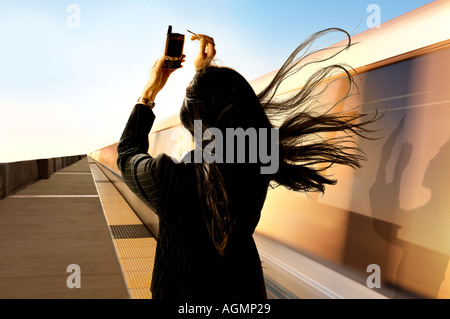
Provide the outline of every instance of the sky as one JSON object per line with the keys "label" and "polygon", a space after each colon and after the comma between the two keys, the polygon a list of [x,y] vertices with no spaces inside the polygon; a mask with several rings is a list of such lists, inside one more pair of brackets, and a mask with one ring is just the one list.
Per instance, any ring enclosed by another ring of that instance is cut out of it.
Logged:
{"label": "sky", "polygon": [[368,18],[374,12],[369,9],[371,4],[377,5],[382,23],[429,3],[431,0],[347,0],[343,1],[329,0],[306,1],[302,0],[220,0],[198,1],[129,0],[125,1],[106,0],[0,0],[0,162],[6,162],[89,153],[118,141],[129,115],[147,80],[153,62],[163,54],[168,24],[173,26],[173,32],[187,34],[184,52],[187,56],[184,68],[175,71],[156,99],[155,115],[159,121],[179,111],[186,87],[195,73],[192,63],[198,49],[198,42],[190,42],[187,30],[210,35],[215,39],[217,55],[220,64],[234,68],[250,81],[280,67],[293,50],[306,38],[317,31],[331,27],[340,27],[355,35],[371,27]]}

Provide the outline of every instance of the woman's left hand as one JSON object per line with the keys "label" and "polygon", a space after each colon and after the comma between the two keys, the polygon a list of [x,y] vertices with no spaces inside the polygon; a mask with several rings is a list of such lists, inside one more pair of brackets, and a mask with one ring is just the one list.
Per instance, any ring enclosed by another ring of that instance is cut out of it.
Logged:
{"label": "woman's left hand", "polygon": [[214,40],[212,37],[202,34],[196,34],[190,37],[192,41],[199,40],[200,42],[200,48],[199,52],[194,61],[194,65],[196,70],[197,71],[209,65],[215,56],[216,52]]}
{"label": "woman's left hand", "polygon": [[[153,101],[155,100],[157,94],[162,90],[166,83],[169,77],[176,69],[172,69],[164,68],[163,66],[165,59],[165,55],[162,55],[154,64],[150,73],[149,79],[143,91],[141,96],[149,99]],[[184,54],[182,62],[184,62],[185,55]]]}

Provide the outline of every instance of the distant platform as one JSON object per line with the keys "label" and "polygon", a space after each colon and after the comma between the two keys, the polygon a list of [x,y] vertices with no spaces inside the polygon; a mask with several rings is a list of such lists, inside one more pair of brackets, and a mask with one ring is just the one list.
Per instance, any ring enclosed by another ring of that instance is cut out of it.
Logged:
{"label": "distant platform", "polygon": [[[156,241],[151,236],[119,193],[93,162],[86,157],[55,173],[48,179],[42,179],[22,190],[0,201],[0,299],[48,299],[52,298],[73,299],[104,299],[151,298],[149,289]],[[73,285],[79,283],[79,288]]]}

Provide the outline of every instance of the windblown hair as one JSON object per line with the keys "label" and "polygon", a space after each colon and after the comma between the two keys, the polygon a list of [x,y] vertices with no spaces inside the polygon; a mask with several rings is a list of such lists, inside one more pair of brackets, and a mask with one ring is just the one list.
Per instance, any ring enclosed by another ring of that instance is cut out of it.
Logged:
{"label": "windblown hair", "polygon": [[[180,114],[182,125],[194,134],[194,120],[202,120],[202,132],[211,127],[222,129],[229,127],[256,128],[277,128],[279,132],[279,169],[275,174],[268,176],[272,187],[283,186],[294,191],[313,192],[324,192],[326,185],[335,185],[337,181],[324,173],[331,165],[340,164],[358,168],[365,157],[355,141],[355,137],[370,138],[371,130],[367,127],[379,118],[378,114],[371,116],[357,112],[354,108],[351,112],[335,111],[336,106],[349,97],[356,85],[347,65],[332,65],[320,68],[312,74],[300,90],[288,98],[280,99],[276,97],[279,87],[286,79],[303,70],[306,66],[327,61],[351,46],[351,37],[346,31],[336,28],[331,28],[313,34],[296,48],[276,74],[266,88],[256,95],[249,83],[237,72],[228,68],[209,66],[198,71],[187,90],[185,99]],[[232,232],[234,219],[230,211],[226,184],[218,163],[204,163],[196,165],[198,181],[198,192],[201,198],[205,200],[204,215],[211,236],[219,252],[223,254]],[[310,50],[317,40],[332,32],[340,32],[346,35],[348,41],[344,46]],[[339,73],[338,79],[347,81],[347,90],[337,102],[328,105],[319,99],[326,94],[328,88],[337,78]],[[330,51],[328,56],[314,60],[316,53]],[[201,149],[205,145],[195,145]]]}

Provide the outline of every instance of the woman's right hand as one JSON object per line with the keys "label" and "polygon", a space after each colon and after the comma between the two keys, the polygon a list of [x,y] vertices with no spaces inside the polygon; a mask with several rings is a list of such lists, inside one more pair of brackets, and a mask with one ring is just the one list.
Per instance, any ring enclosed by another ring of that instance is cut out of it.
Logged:
{"label": "woman's right hand", "polygon": [[200,48],[199,52],[194,61],[194,65],[196,70],[197,71],[204,67],[208,66],[215,56],[216,54],[214,39],[206,35],[200,34],[195,35],[191,36],[191,41],[200,40]]}
{"label": "woman's right hand", "polygon": [[[169,77],[176,69],[172,69],[164,68],[163,66],[165,59],[165,55],[162,55],[154,64],[150,73],[150,77],[146,84],[141,96],[149,99],[153,101],[155,100],[157,94],[162,90],[166,83]],[[183,55],[182,62],[186,62],[184,61],[185,55]]]}

